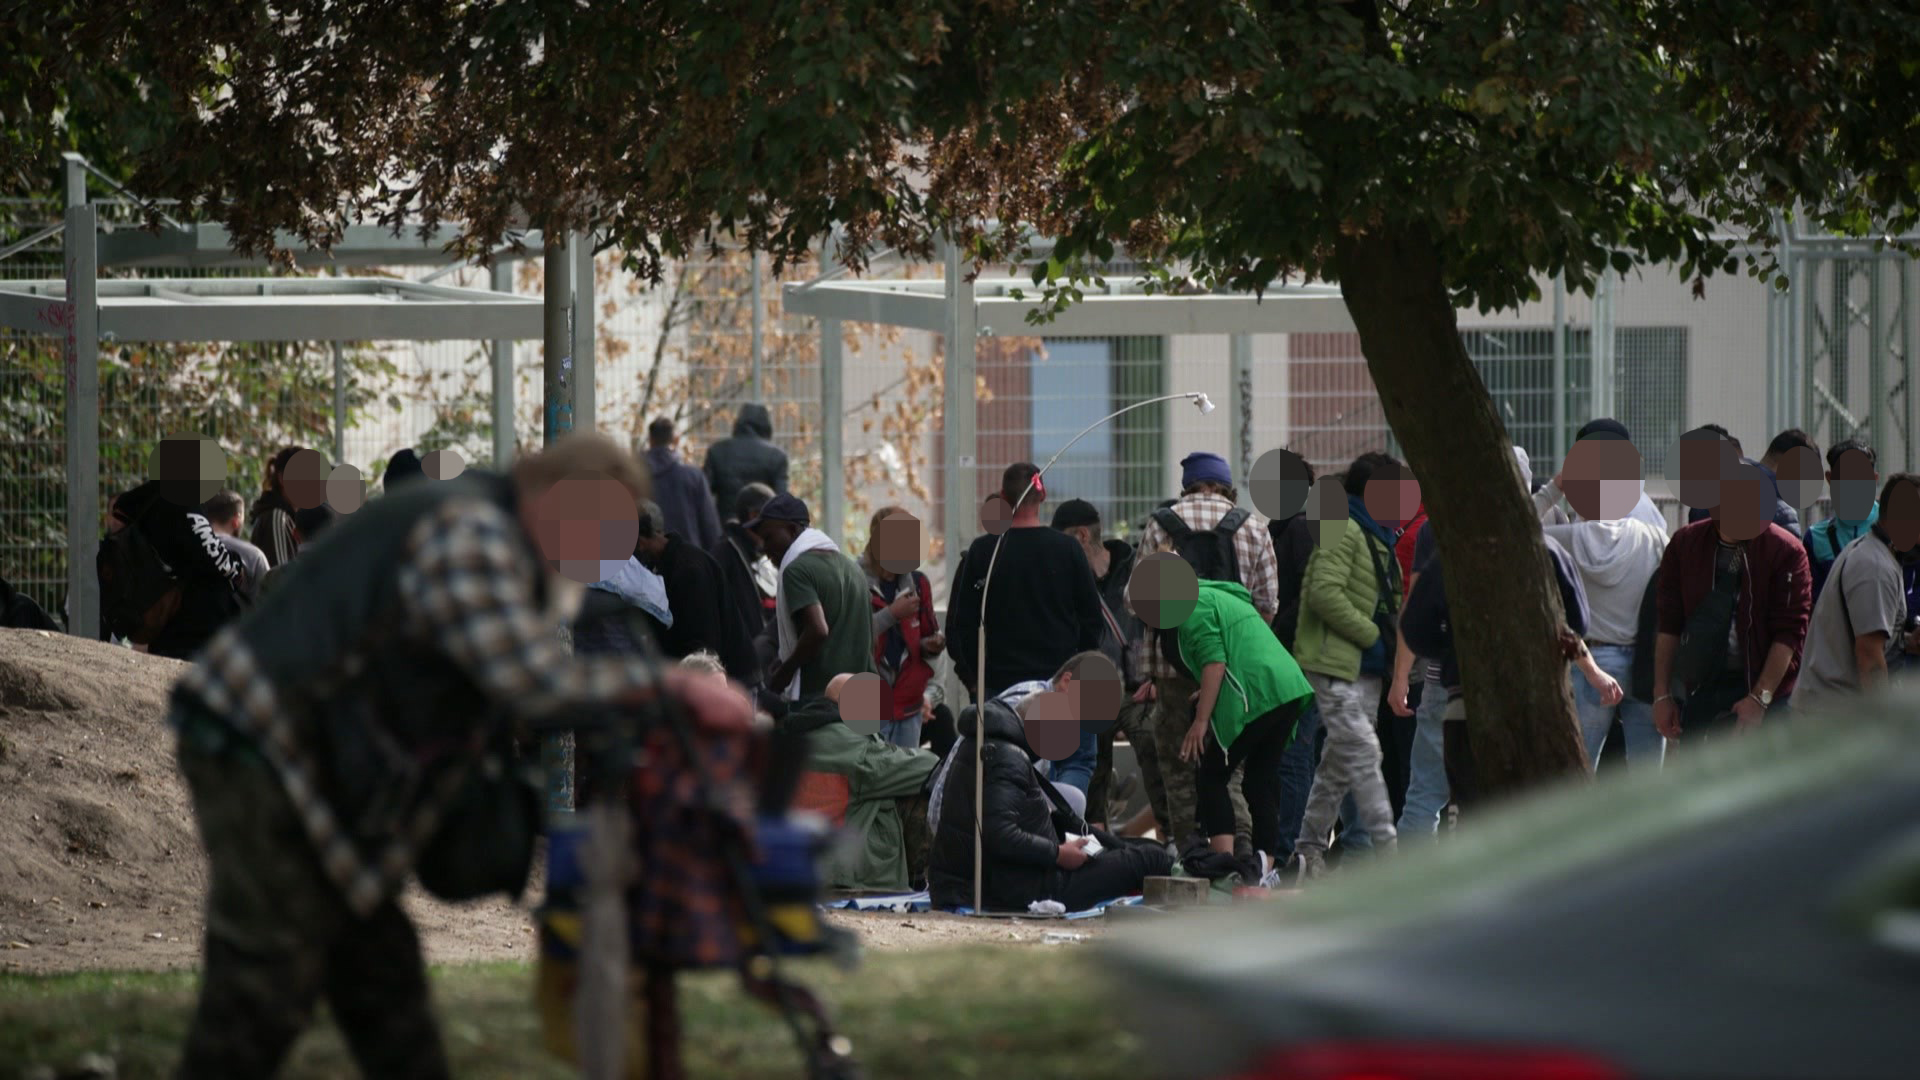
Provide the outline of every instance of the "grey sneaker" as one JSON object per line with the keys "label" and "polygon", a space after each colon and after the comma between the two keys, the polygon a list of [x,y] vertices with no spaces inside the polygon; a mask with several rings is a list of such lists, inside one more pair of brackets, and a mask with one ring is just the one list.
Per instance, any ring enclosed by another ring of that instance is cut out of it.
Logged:
{"label": "grey sneaker", "polygon": [[1295,888],[1303,887],[1307,882],[1323,878],[1327,872],[1326,864],[1323,856],[1317,852],[1296,852],[1288,863],[1288,869],[1293,877],[1293,884]]}

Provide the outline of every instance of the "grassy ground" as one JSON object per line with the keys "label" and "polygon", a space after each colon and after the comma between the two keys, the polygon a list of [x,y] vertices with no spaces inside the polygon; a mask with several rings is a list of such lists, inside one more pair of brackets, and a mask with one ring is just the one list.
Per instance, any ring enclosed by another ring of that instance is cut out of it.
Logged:
{"label": "grassy ground", "polygon": [[[1128,1074],[1138,1045],[1107,1022],[1099,974],[1074,947],[1055,949],[964,949],[868,955],[858,972],[842,973],[823,964],[793,965],[793,972],[825,995],[870,1077],[1108,1077]],[[97,973],[52,977],[0,976],[0,1080],[10,1080],[37,1063],[67,1068],[88,1052],[113,1057],[121,1080],[168,1076],[194,1001],[194,974]],[[543,1053],[533,998],[533,971],[527,965],[503,964],[441,968],[434,973],[434,990],[456,1076],[523,1080],[574,1075]],[[682,980],[690,1066],[694,1077],[758,1078],[799,1076],[799,1059],[788,1031],[769,1010],[745,1000],[731,975],[703,974]],[[354,1076],[343,1042],[329,1021],[323,1021],[295,1047],[283,1078]]]}

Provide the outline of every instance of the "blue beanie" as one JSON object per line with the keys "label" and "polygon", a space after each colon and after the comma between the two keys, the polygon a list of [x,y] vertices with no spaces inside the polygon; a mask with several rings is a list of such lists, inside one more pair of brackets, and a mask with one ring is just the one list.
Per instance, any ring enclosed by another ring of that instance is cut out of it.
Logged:
{"label": "blue beanie", "polygon": [[1182,488],[1202,482],[1213,482],[1228,487],[1232,486],[1231,470],[1225,459],[1216,454],[1205,452],[1195,452],[1182,460]]}

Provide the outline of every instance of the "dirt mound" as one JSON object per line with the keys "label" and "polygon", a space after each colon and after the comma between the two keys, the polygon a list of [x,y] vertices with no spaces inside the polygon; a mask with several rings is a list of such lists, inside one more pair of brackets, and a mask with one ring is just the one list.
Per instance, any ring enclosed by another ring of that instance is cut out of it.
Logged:
{"label": "dirt mound", "polygon": [[[174,764],[172,735],[165,725],[167,695],[186,664],[44,631],[0,629],[0,970],[43,972],[95,969],[156,969],[194,966],[199,958],[206,870],[188,795]],[[533,940],[526,911],[502,900],[455,907],[415,895],[409,899],[432,962],[531,957]]]}

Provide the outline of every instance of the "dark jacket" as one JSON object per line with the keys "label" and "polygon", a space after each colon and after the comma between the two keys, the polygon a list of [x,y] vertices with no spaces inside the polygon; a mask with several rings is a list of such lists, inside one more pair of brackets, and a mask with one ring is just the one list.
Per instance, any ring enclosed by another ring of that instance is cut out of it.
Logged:
{"label": "dark jacket", "polygon": [[[1034,901],[1050,895],[1057,880],[1060,837],[1054,826],[1054,805],[1042,789],[1018,716],[1002,703],[987,702],[987,733],[982,755],[985,776],[982,826],[983,876],[982,901],[988,910],[1023,911]],[[932,840],[928,876],[932,903],[937,907],[973,906],[975,752],[972,741],[976,733],[978,710],[970,707],[956,721],[960,738],[951,751],[953,763],[944,782],[938,831]]]}
{"label": "dark jacket", "polygon": [[755,403],[742,406],[731,437],[714,444],[708,451],[704,467],[705,476],[721,517],[731,519],[737,494],[747,484],[756,482],[765,483],[777,494],[788,493],[788,459],[786,453],[773,443],[770,414],[765,405]]}
{"label": "dark jacket", "polygon": [[[1797,537],[1779,525],[1772,525],[1746,544],[1746,572],[1735,612],[1735,624],[1750,683],[1758,677],[1773,643],[1787,644],[1794,656],[1775,695],[1784,699],[1795,686],[1812,607],[1811,574],[1805,549]],[[1674,534],[1663,555],[1657,584],[1659,633],[1679,635],[1685,631],[1687,618],[1712,589],[1718,540],[1717,523],[1707,520],[1686,525]]]}
{"label": "dark jacket", "polygon": [[1136,689],[1142,680],[1137,669],[1135,648],[1144,633],[1144,624],[1128,609],[1127,594],[1136,555],[1132,547],[1120,540],[1108,539],[1103,544],[1110,557],[1108,574],[1096,582],[1104,608],[1103,625],[1098,647],[1116,666],[1128,691]]}
{"label": "dark jacket", "polygon": [[252,524],[248,540],[263,551],[271,567],[277,567],[292,560],[299,548],[299,539],[295,525],[293,505],[277,491],[267,491],[253,505],[250,512]]}
{"label": "dark jacket", "polygon": [[1278,609],[1272,623],[1275,634],[1291,654],[1294,648],[1307,564],[1316,546],[1315,531],[1303,512],[1283,520],[1270,520],[1269,525],[1276,556],[1278,587]]}
{"label": "dark jacket", "polygon": [[[721,578],[725,610],[739,631],[750,644],[770,629],[774,615],[774,598],[761,592],[751,569],[760,553],[753,540],[737,522],[725,522],[722,527],[722,537],[707,549],[719,568]],[[746,683],[752,686],[760,681],[757,675]]]}
{"label": "dark jacket", "polygon": [[653,500],[660,508],[666,530],[680,533],[704,552],[721,538],[720,521],[704,473],[680,459],[674,450],[668,447],[654,447],[647,450],[644,457],[653,479]]}
{"label": "dark jacket", "polygon": [[656,565],[649,567],[664,580],[673,624],[662,633],[662,646],[669,657],[680,658],[702,650],[717,654],[730,677],[751,684],[755,671],[751,642],[733,617],[727,603],[721,566],[713,557],[675,532],[667,533],[667,545]]}
{"label": "dark jacket", "polygon": [[[1772,523],[1781,527],[1797,540],[1803,539],[1796,509],[1782,497],[1777,477],[1774,471],[1752,459],[1742,457],[1741,463],[1759,468],[1772,485],[1775,501]],[[1711,508],[1690,508],[1687,519],[1689,524],[1709,519]]]}
{"label": "dark jacket", "polygon": [[182,590],[179,608],[148,647],[153,655],[182,659],[192,656],[225,624],[242,614],[243,604],[239,588],[244,576],[244,567],[228,550],[205,517],[196,510],[173,504],[160,496],[159,481],[149,481],[118,497],[114,513],[140,530],[155,552],[171,569]]}
{"label": "dark jacket", "polygon": [[641,656],[662,653],[661,639],[666,629],[651,613],[628,602],[616,593],[603,589],[587,589],[572,623],[571,635],[574,654],[581,656],[611,654]]}

